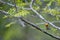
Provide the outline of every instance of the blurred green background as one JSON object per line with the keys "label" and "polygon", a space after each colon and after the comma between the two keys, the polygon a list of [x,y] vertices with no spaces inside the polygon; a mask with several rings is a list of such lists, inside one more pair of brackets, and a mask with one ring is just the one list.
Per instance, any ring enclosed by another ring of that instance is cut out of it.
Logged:
{"label": "blurred green background", "polygon": [[[53,38],[48,35],[47,35],[40,31],[32,27],[32,26],[25,23],[25,27],[24,27],[20,24],[19,19],[13,18],[15,17],[4,15],[1,11],[0,14],[0,40],[58,40]],[[11,15],[15,16],[16,17],[21,16],[28,20],[28,21],[32,22],[37,25],[38,25],[38,27],[56,36],[60,36],[60,30],[59,30],[55,28],[50,25],[49,24],[49,28],[52,30],[46,30],[45,23],[45,22],[36,15],[33,11],[29,9],[30,10],[28,10],[24,8],[29,8],[29,6],[31,2],[31,0],[15,0],[15,3],[14,1],[14,0],[1,0],[0,3],[0,10],[2,10],[6,11]],[[34,0],[33,6],[34,10],[35,10],[47,20],[51,22],[57,26],[59,26],[60,28],[60,0]],[[18,11],[16,14],[16,8],[9,5],[7,4],[9,3],[14,5],[15,4],[18,6],[17,10],[18,8],[17,12]],[[2,3],[2,1],[5,2],[7,3]]]}

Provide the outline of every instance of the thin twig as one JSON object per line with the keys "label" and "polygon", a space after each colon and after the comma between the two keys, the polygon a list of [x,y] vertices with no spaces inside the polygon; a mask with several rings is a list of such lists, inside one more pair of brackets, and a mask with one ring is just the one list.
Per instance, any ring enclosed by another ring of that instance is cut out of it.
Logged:
{"label": "thin twig", "polygon": [[[60,23],[60,21],[53,21],[50,23]],[[36,23],[36,25],[46,24],[44,23],[46,22],[41,22],[43,23]]]}

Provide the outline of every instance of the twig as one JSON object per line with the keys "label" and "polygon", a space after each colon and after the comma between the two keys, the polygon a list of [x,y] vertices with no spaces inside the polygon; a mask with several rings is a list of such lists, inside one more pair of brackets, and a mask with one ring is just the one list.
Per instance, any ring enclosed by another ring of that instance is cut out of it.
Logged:
{"label": "twig", "polygon": [[[46,24],[44,23],[46,22],[41,22],[43,23],[36,23],[36,25]],[[50,23],[59,23],[60,21],[53,21]]]}
{"label": "twig", "polygon": [[[15,5],[7,2],[1,1],[3,0],[0,0],[1,3],[6,4],[10,6],[15,7]],[[18,7],[17,5],[16,8],[20,9],[31,10],[30,8]]]}

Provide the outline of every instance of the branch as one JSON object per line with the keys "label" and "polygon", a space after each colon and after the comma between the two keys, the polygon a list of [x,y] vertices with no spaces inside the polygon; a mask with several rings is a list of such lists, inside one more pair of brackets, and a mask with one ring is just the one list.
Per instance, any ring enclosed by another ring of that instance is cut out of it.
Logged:
{"label": "branch", "polygon": [[[60,40],[60,37],[56,36],[54,36],[54,35],[47,32],[38,27],[36,24],[30,22],[22,17],[18,17],[12,16],[15,18],[21,19],[21,20],[35,28],[40,31],[46,34],[47,35],[48,35],[56,39]],[[8,16],[9,14],[7,15],[7,13],[8,12],[2,11],[0,9],[0,12],[3,12],[0,14],[4,13],[2,14],[6,13],[4,14],[6,15]],[[10,16],[11,16],[12,15],[10,15]]]}
{"label": "branch", "polygon": [[31,10],[30,8],[19,7],[13,4],[6,2],[5,2],[1,0],[0,1],[1,3],[6,4],[10,6],[15,7],[19,9]]}
{"label": "branch", "polygon": [[38,27],[36,24],[32,23],[27,20],[20,17],[21,20],[35,28],[40,31],[56,39],[60,40],[60,37],[56,36],[54,36],[54,35],[47,32]]}
{"label": "branch", "polygon": [[33,12],[36,13],[37,16],[44,21],[48,23],[55,28],[59,29],[60,31],[60,27],[59,27],[48,21],[41,15],[35,10],[33,9],[32,5],[34,0],[32,0],[30,4],[30,7]]}
{"label": "branch", "polygon": [[[44,22],[40,23],[36,23],[37,25],[44,24],[46,23]],[[53,21],[50,23],[55,23],[60,22],[60,21]]]}

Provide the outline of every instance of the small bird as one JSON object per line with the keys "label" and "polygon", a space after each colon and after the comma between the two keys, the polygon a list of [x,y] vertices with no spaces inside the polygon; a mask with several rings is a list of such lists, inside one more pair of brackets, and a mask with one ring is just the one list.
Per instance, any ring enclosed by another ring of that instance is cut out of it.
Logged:
{"label": "small bird", "polygon": [[48,25],[50,24],[46,23],[45,24],[46,30],[50,30],[49,26]]}

